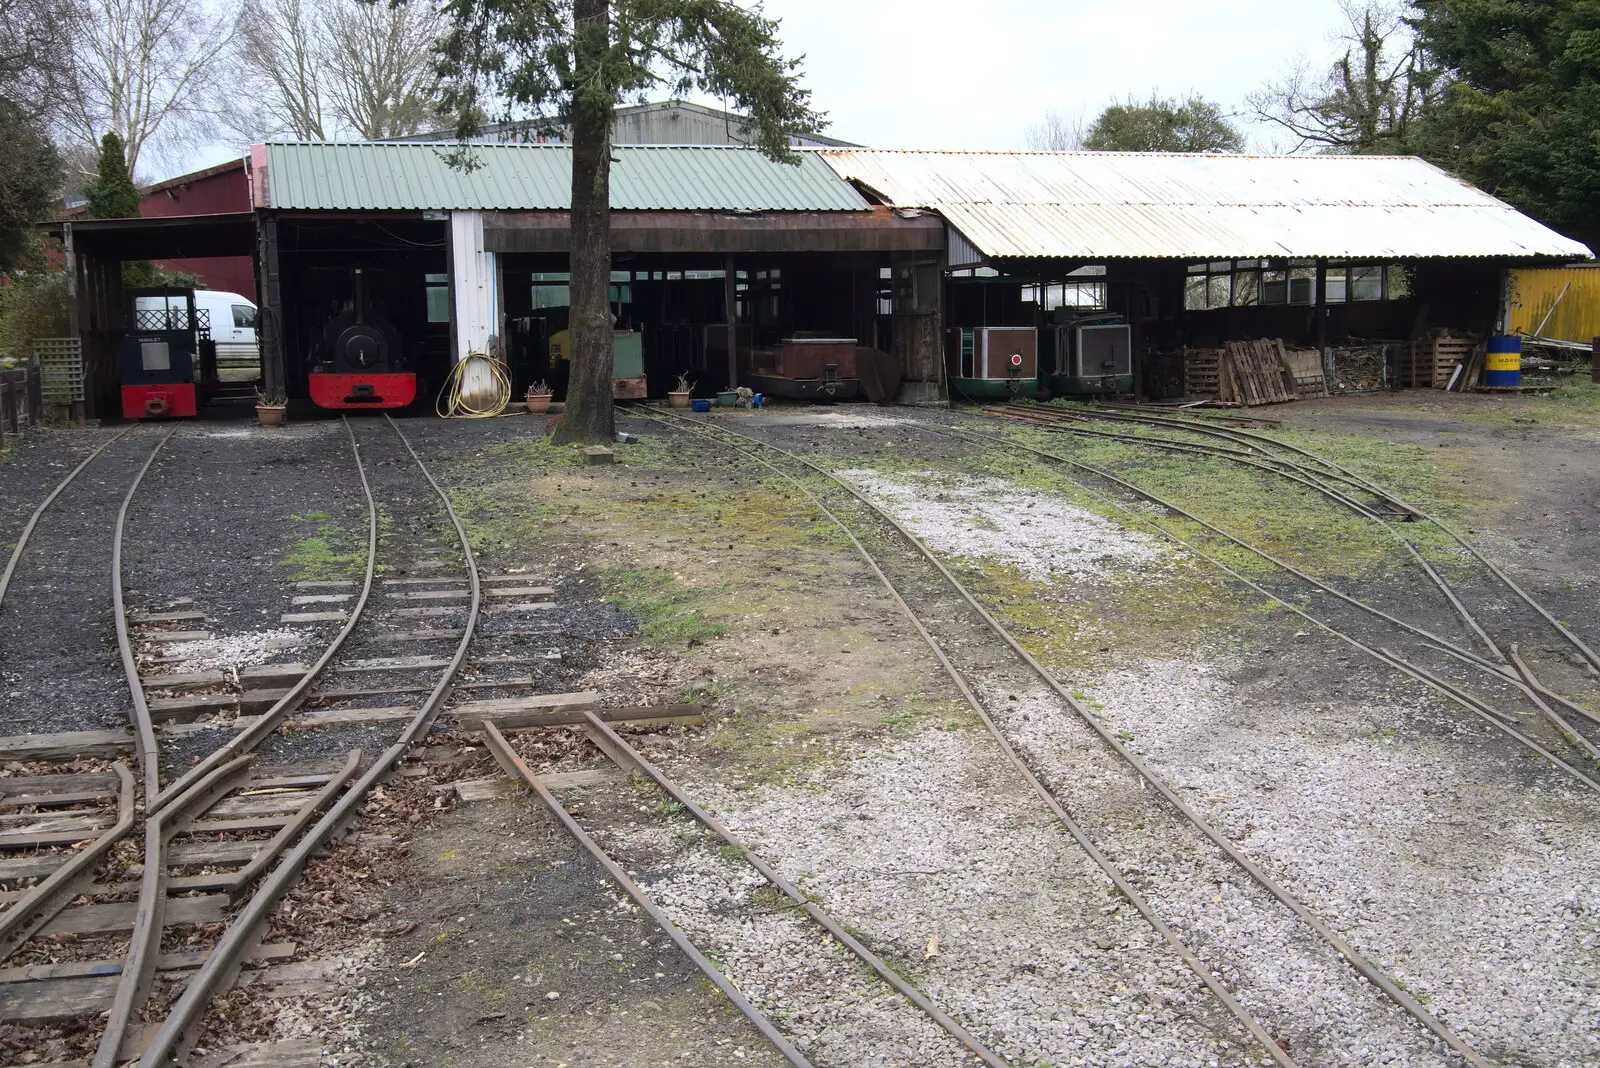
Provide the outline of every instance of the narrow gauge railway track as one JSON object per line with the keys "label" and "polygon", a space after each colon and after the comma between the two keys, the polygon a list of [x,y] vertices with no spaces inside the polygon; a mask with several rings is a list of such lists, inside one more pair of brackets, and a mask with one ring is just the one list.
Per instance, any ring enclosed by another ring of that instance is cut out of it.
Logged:
{"label": "narrow gauge railway track", "polygon": [[[362,612],[374,570],[376,512],[355,432],[349,431],[370,509],[367,580],[335,642],[266,715],[164,791],[145,794],[143,859],[111,851],[137,828],[134,776],[121,763],[100,774],[20,776],[0,784],[10,804],[49,813],[56,824],[73,823],[55,838],[81,841],[86,827],[103,832],[64,863],[59,855],[0,859],[0,881],[17,887],[4,894],[11,907],[0,915],[0,947],[16,966],[0,970],[0,1015],[15,1023],[84,1025],[83,1020],[104,1019],[92,1065],[103,1068],[137,1057],[145,1065],[182,1063],[211,997],[232,987],[244,963],[281,960],[290,947],[259,945],[271,908],[292,887],[313,855],[355,819],[368,794],[426,734],[452,691],[476,634],[483,590],[464,530],[445,495],[397,425],[389,422],[401,447],[389,464],[414,466],[442,507],[466,574],[427,581],[428,586],[461,584],[466,603],[445,610],[459,626],[428,635],[450,641],[453,651],[445,657],[415,657],[383,669],[434,671],[436,679],[381,689],[380,693],[425,694],[419,708],[354,710],[344,719],[385,724],[399,735],[370,765],[356,749],[332,766],[253,774],[251,750],[268,739],[295,706],[315,696],[341,699],[371,695],[315,691],[313,683],[359,624],[373,622]],[[127,672],[135,708],[148,711],[141,692],[148,680]],[[219,940],[207,949],[197,932],[209,924],[227,925]],[[126,495],[115,535],[119,541],[138,483]],[[147,781],[160,782],[154,746],[144,774]],[[176,998],[161,1028],[140,1021],[160,1018],[162,1004]],[[531,684],[514,679],[480,684],[513,689]],[[36,846],[56,841],[35,833]],[[81,893],[89,903],[67,907]]]}
{"label": "narrow gauge railway track", "polygon": [[[1203,536],[1228,542],[1265,561],[1320,598],[1323,612],[1337,610],[1350,620],[1338,627],[1241,575],[1189,540],[1158,524],[1158,532],[1359,650],[1423,683],[1491,724],[1595,789],[1600,787],[1591,770],[1576,765],[1600,760],[1595,731],[1600,714],[1545,685],[1523,657],[1516,641],[1506,638],[1505,606],[1490,604],[1488,612],[1502,621],[1484,627],[1452,583],[1426,560],[1391,516],[1434,524],[1481,564],[1503,591],[1536,613],[1540,626],[1554,629],[1586,664],[1593,653],[1583,640],[1454,530],[1387,491],[1314,454],[1283,444],[1283,451],[1304,458],[1287,460],[1269,452],[1274,439],[1246,431],[1184,426],[1173,428],[1243,443],[1236,447],[1088,428],[1075,414],[1064,418],[1019,406],[1015,409],[988,409],[1042,430],[1220,458],[1286,478],[1320,494],[1374,524],[1402,546],[1463,623],[1465,641],[1452,640],[1357,598],[1116,474],[1015,439],[976,431],[958,424],[943,431],[1021,451],[1032,460],[1067,466],[1114,490],[1112,503],[1130,494],[1154,504],[1176,518],[1196,525]],[[1176,420],[1117,412],[1110,417],[1169,427]],[[1413,648],[1404,658],[1385,642],[1408,641]],[[1537,726],[1516,723],[1534,717],[1548,727],[1542,739]],[[1552,753],[1551,749],[1571,748],[1575,763]],[[1351,491],[1373,496],[1374,503],[1357,500]],[[1482,654],[1469,647],[1475,637],[1486,649]],[[1148,517],[1131,512],[1142,526],[1150,526]],[[1489,633],[1489,628],[1503,632],[1500,644]],[[1474,682],[1488,694],[1472,692]]]}
{"label": "narrow gauge railway track", "polygon": [[[1357,950],[1194,810],[1036,661],[919,539],[853,485],[819,465],[761,439],[701,420],[650,411],[650,416],[752,459],[794,486],[844,532],[998,743],[1069,832],[1167,942],[1280,1065],[1295,1061],[1257,1018],[1266,1018],[1295,1050],[1310,1049],[1312,1060],[1338,1064],[1364,1031],[1382,1026],[1417,1058],[1482,1066],[1491,1063]],[[1264,999],[1253,988],[1275,989],[1274,958],[1292,947],[1296,964],[1329,985],[1315,1000],[1335,991],[1357,1015],[1346,1034],[1306,1016],[1305,991],[1277,990]],[[1243,926],[1253,931],[1246,943],[1228,941],[1216,920],[1184,907],[1184,885],[1199,870],[1210,885],[1232,885],[1237,907],[1253,897]],[[1006,708],[1008,699],[1031,687],[1074,720],[1077,734],[1048,737]],[[1049,766],[1051,746],[1089,756],[1109,749],[1127,774],[1086,764]],[[1172,910],[1212,960],[1203,960],[1161,915]],[[1168,872],[1151,874],[1158,856],[1182,857]],[[1151,826],[1144,852],[1120,838],[1138,839]],[[841,502],[830,506],[813,489],[821,476],[821,489]],[[1120,871],[1119,862],[1143,870],[1132,878]],[[1393,1004],[1374,1002],[1373,986]],[[1238,998],[1219,979],[1231,976]],[[1435,1041],[1445,1048],[1436,1055],[1426,1048]],[[1290,927],[1300,936],[1275,937]],[[977,638],[980,627],[993,641]]]}
{"label": "narrow gauge railway track", "polygon": [[[961,1047],[944,1052],[949,1063],[981,1062],[994,1068],[1011,1068],[1008,1063],[933,1003],[921,990],[908,981],[700,806],[593,711],[581,711],[589,740],[624,772],[645,775],[668,797],[719,839],[796,907]],[[540,776],[520,757],[491,719],[484,723],[483,734],[491,754],[513,780],[519,780],[537,794],[564,828],[603,866],[610,876],[651,916],[675,944],[756,1027],[795,1068],[812,1068],[813,1062],[719,969],[631,876],[553,795]]]}

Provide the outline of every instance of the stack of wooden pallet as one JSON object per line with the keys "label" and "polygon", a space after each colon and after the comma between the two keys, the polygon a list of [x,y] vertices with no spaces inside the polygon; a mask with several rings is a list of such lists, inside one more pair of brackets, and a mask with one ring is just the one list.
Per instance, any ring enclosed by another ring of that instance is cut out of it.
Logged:
{"label": "stack of wooden pallet", "polygon": [[1308,348],[1279,348],[1297,398],[1302,400],[1327,397],[1329,395],[1321,350]]}
{"label": "stack of wooden pallet", "polygon": [[1227,399],[1227,392],[1232,392],[1239,403],[1248,406],[1292,401],[1298,398],[1287,376],[1288,367],[1283,351],[1281,339],[1258,339],[1247,341],[1230,341],[1226,343],[1221,368],[1222,399]]}
{"label": "stack of wooden pallet", "polygon": [[1447,333],[1438,333],[1416,339],[1411,343],[1409,359],[1402,359],[1399,371],[1400,385],[1419,388],[1447,389],[1457,366],[1469,363],[1479,343],[1471,338],[1452,336]]}
{"label": "stack of wooden pallet", "polygon": [[1223,349],[1205,348],[1187,348],[1185,352],[1184,377],[1185,396],[1220,396],[1220,362],[1223,355]]}

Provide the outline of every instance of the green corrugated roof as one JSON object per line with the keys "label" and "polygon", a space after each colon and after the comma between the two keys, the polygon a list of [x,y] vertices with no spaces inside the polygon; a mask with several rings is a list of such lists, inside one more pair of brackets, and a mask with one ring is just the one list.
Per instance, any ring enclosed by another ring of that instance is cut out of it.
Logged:
{"label": "green corrugated roof", "polygon": [[[314,210],[565,210],[570,207],[571,151],[567,146],[523,145],[468,145],[466,150],[478,165],[470,171],[451,166],[446,156],[461,146],[435,143],[316,143],[280,142],[266,144],[267,186],[272,208]],[[620,210],[829,211],[868,209],[862,197],[821,159],[804,152],[798,165],[774,163],[751,148],[719,146],[615,146],[611,174],[612,209]]]}

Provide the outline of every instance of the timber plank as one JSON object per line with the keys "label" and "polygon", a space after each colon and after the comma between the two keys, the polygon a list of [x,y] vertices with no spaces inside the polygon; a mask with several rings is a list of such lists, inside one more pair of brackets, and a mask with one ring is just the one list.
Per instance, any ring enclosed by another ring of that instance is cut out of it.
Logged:
{"label": "timber plank", "polygon": [[[65,934],[81,936],[119,933],[131,930],[138,908],[138,901],[80,905],[65,908],[40,931],[41,937]],[[199,897],[177,897],[168,899],[165,910],[165,921],[168,926],[221,922],[225,917],[230,898],[226,895],[208,895]]]}
{"label": "timber plank", "polygon": [[191,722],[201,716],[237,710],[240,704],[240,696],[235,694],[208,694],[202,695],[152,699],[147,701],[152,720],[158,722]]}
{"label": "timber plank", "polygon": [[346,613],[342,611],[287,613],[280,616],[280,622],[284,624],[299,624],[329,622],[343,622],[348,618]]}
{"label": "timber plank", "polygon": [[0,739],[0,762],[66,760],[83,757],[113,756],[133,747],[133,736],[125,730],[94,730],[48,734],[36,734],[12,736]]}
{"label": "timber plank", "polygon": [[[25,775],[0,777],[0,796],[12,798],[18,795],[59,795],[80,792],[91,792],[98,795],[115,795],[119,782],[115,775],[108,773],[68,773],[63,774]],[[15,800],[10,800],[9,804],[20,804]]]}
{"label": "timber plank", "polygon": [[135,625],[198,621],[204,620],[206,616],[202,611],[182,611],[132,612],[128,614],[128,622]]}
{"label": "timber plank", "polygon": [[220,671],[203,671],[199,672],[142,676],[140,681],[145,690],[160,689],[194,689],[222,685],[229,681],[228,676]]}

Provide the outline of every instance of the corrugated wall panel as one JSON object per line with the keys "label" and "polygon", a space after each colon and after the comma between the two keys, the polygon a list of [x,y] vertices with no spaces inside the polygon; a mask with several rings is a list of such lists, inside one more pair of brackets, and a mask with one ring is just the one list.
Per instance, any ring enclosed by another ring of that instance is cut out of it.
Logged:
{"label": "corrugated wall panel", "polygon": [[1545,337],[1587,343],[1600,336],[1600,266],[1517,270],[1509,273],[1507,292],[1509,330],[1513,333],[1531,334],[1538,330],[1547,313],[1553,312],[1540,333]]}

